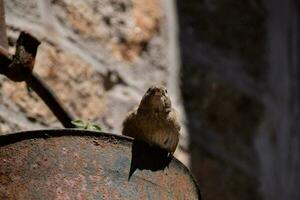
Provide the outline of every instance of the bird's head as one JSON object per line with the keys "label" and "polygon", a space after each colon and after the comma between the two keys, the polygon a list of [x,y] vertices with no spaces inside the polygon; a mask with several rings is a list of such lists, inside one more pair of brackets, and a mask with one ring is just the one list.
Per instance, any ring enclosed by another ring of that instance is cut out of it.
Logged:
{"label": "bird's head", "polygon": [[166,88],[162,86],[151,86],[146,92],[142,99],[140,104],[139,107],[140,110],[146,110],[158,112],[169,112],[171,107],[171,103],[170,98],[168,94],[168,92]]}

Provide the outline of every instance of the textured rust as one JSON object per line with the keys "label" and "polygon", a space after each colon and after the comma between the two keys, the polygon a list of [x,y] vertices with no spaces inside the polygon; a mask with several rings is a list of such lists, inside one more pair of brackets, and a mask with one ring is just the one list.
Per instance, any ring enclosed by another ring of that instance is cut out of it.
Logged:
{"label": "textured rust", "polygon": [[167,152],[162,152],[159,148],[134,142],[130,138],[103,133],[70,129],[63,129],[59,130],[45,130],[17,133],[6,136],[0,136],[0,199],[121,199],[200,199],[200,194],[194,180],[187,169],[177,159],[168,157]]}
{"label": "textured rust", "polygon": [[12,56],[12,58],[11,63],[7,66],[3,67],[3,71],[2,73],[8,77],[10,79],[16,82],[20,82],[25,81],[31,76],[34,66],[37,49],[40,44],[40,41],[39,41],[34,37],[28,33],[24,32],[21,32],[16,44],[16,50],[15,55]]}

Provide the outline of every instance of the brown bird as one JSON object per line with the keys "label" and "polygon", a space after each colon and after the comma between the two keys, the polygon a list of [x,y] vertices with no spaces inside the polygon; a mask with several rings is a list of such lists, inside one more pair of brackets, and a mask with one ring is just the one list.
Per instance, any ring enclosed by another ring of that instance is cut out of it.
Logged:
{"label": "brown bird", "polygon": [[135,139],[144,141],[152,145],[156,145],[164,149],[173,154],[175,151],[178,144],[179,140],[180,125],[177,119],[177,115],[176,111],[172,108],[171,103],[170,97],[168,96],[167,89],[161,86],[151,86],[147,91],[143,97],[138,107],[128,114],[123,123],[123,129],[122,134],[128,136],[135,138]]}

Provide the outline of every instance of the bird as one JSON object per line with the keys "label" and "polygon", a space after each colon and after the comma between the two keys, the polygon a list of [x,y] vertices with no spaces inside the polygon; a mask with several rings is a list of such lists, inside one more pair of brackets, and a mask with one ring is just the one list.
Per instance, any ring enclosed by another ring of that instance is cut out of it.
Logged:
{"label": "bird", "polygon": [[179,141],[180,129],[180,125],[177,112],[173,107],[172,109],[171,101],[166,88],[162,86],[151,86],[146,92],[142,98],[138,106],[134,110],[129,113],[123,122],[123,127],[122,134],[147,143],[151,146],[151,145],[155,145],[161,148],[166,150],[170,153],[173,154],[175,151]]}

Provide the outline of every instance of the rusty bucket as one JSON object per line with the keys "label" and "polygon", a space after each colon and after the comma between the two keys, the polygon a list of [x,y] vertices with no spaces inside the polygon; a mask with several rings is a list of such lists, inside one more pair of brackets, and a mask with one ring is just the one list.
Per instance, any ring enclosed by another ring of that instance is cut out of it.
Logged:
{"label": "rusty bucket", "polygon": [[70,129],[60,129],[58,130],[44,130],[21,132],[3,136],[0,136],[0,199],[200,199],[200,192],[193,178],[187,168],[177,160],[159,148],[138,142],[126,137],[103,133],[90,131]]}

